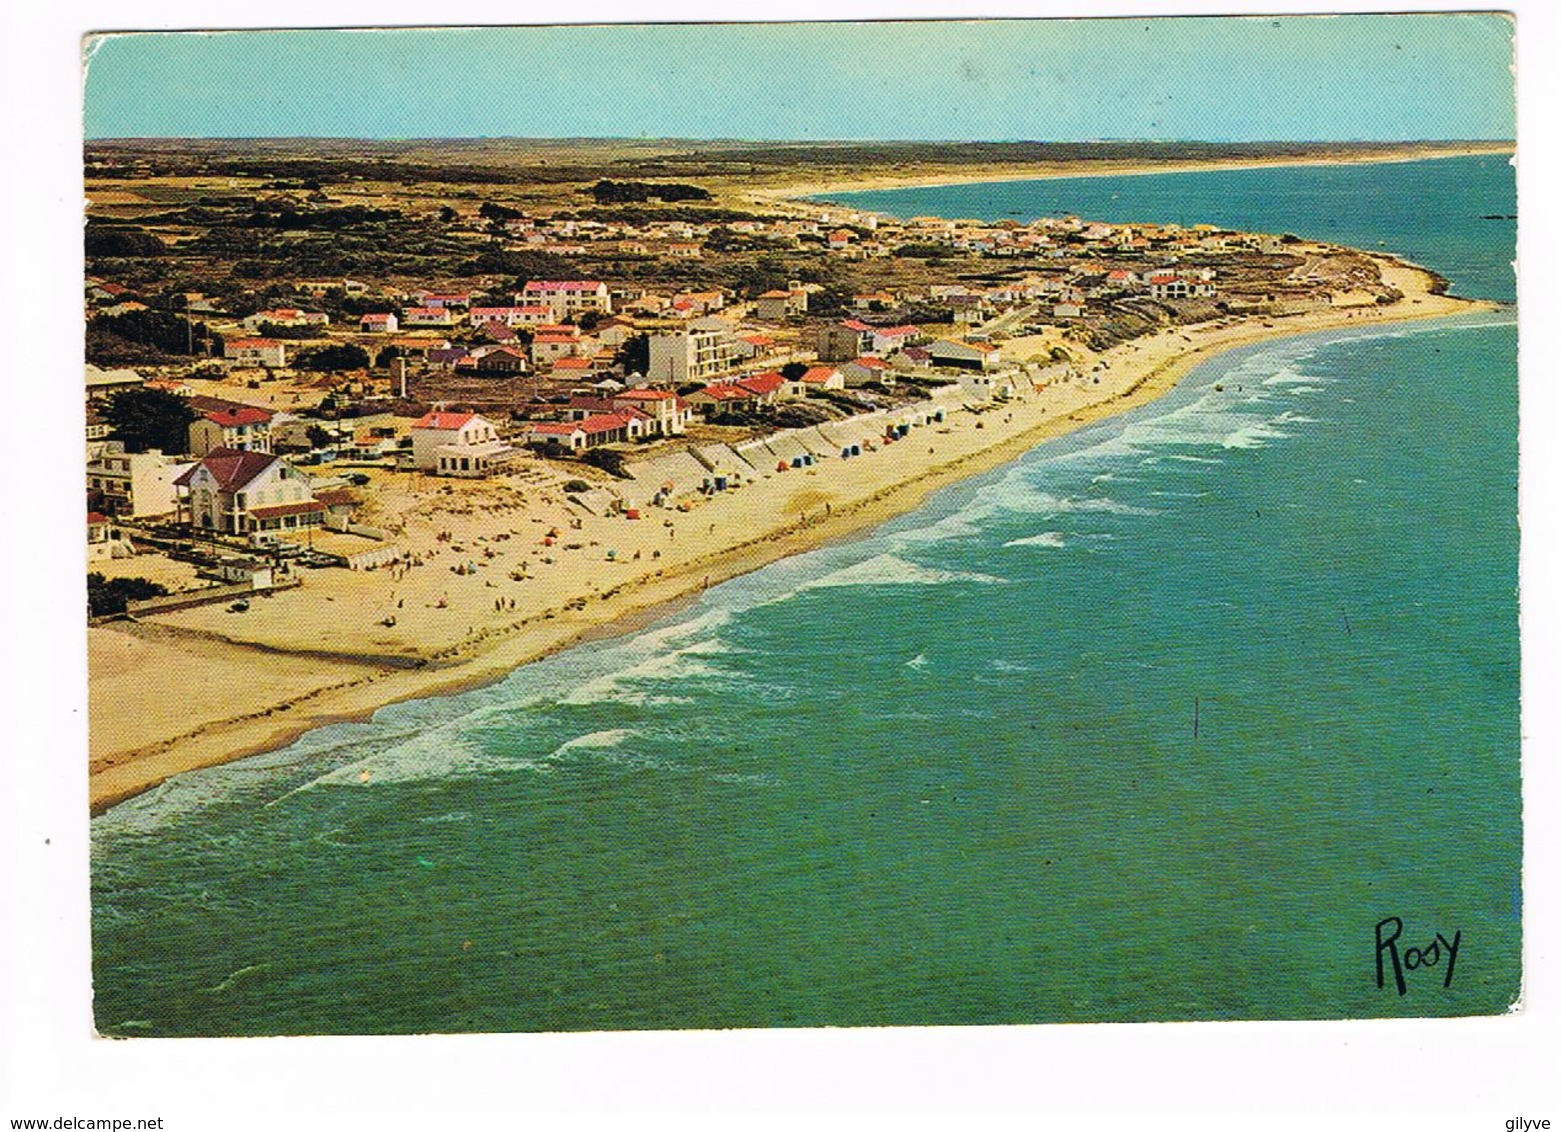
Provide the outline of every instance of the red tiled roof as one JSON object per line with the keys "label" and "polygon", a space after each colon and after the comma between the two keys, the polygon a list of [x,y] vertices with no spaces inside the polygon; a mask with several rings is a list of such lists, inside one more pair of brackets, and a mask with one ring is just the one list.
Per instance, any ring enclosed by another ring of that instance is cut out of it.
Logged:
{"label": "red tiled roof", "polygon": [[260,519],[274,518],[292,515],[322,512],[326,510],[326,504],[316,501],[303,501],[249,509],[250,516]]}
{"label": "red tiled roof", "polygon": [[850,320],[845,320],[840,324],[844,327],[859,332],[875,332],[877,328],[859,320],[852,319]]}
{"label": "red tiled roof", "polygon": [[787,380],[778,372],[770,371],[739,380],[736,384],[759,395],[766,395],[774,392],[782,387]]}
{"label": "red tiled roof", "polygon": [[588,434],[614,430],[627,427],[630,420],[628,416],[621,414],[596,414],[586,418],[579,423],[580,428]]}
{"label": "red tiled roof", "polygon": [[109,522],[109,517],[97,511],[89,511],[87,515],[87,521],[88,525],[101,525]]}
{"label": "red tiled roof", "polygon": [[283,344],[278,340],[263,338],[239,338],[226,341],[225,347],[254,348],[274,347]]}
{"label": "red tiled roof", "polygon": [[531,432],[546,435],[569,435],[578,430],[580,426],[578,422],[542,421],[544,422],[531,422],[529,426]]}
{"label": "red tiled roof", "polygon": [[878,370],[889,368],[889,364],[881,358],[870,356],[863,356],[854,360],[853,364],[861,368]]}
{"label": "red tiled roof", "polygon": [[238,427],[269,422],[274,414],[266,410],[247,406],[236,406],[230,408],[226,407],[205,412],[204,418],[223,427]]}
{"label": "red tiled roof", "polygon": [[812,384],[825,384],[839,372],[833,367],[821,366],[809,368],[801,377],[802,382]]}
{"label": "red tiled roof", "polygon": [[431,411],[418,420],[413,427],[417,428],[443,430],[458,430],[464,427],[475,417],[475,413],[463,413]]}
{"label": "red tiled roof", "polygon": [[650,389],[628,389],[617,393],[613,399],[618,400],[661,401],[675,398],[675,394],[671,391]]}
{"label": "red tiled roof", "polygon": [[174,483],[179,486],[188,486],[197,472],[203,467],[216,478],[220,491],[235,491],[241,489],[269,467],[278,458],[267,453],[240,450],[223,447],[213,449],[199,462],[176,479]]}
{"label": "red tiled roof", "polygon": [[523,292],[564,291],[595,291],[603,285],[600,281],[532,281],[525,283]]}

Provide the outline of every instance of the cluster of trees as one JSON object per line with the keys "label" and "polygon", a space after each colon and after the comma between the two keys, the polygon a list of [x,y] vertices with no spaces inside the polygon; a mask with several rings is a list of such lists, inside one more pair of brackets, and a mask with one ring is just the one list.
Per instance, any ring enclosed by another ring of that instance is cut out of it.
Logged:
{"label": "cluster of trees", "polygon": [[369,368],[371,356],[361,347],[349,344],[332,344],[299,351],[292,360],[292,366],[297,369],[319,372],[339,372]]}
{"label": "cluster of trees", "polygon": [[598,204],[633,203],[643,203],[653,198],[671,202],[685,200],[708,200],[712,198],[708,190],[694,185],[674,183],[651,183],[635,181],[619,182],[604,179],[597,182],[589,191]]}
{"label": "cluster of trees", "polygon": [[108,226],[97,222],[88,222],[85,233],[85,253],[88,258],[125,258],[158,257],[168,254],[168,245],[154,234],[135,227]]}
{"label": "cluster of trees", "polygon": [[255,202],[254,211],[241,223],[244,227],[288,230],[318,230],[335,231],[362,226],[383,224],[404,219],[403,213],[393,209],[374,209],[359,205],[332,208],[299,210],[293,202],[284,200],[263,200]]}
{"label": "cluster of trees", "polygon": [[125,613],[128,600],[143,600],[150,597],[165,595],[169,592],[166,587],[143,578],[124,578],[106,579],[102,573],[92,572],[87,575],[87,595],[90,616],[97,617]]}
{"label": "cluster of trees", "polygon": [[182,453],[188,449],[188,427],[198,415],[187,399],[166,391],[142,388],[122,390],[112,395],[102,409],[102,415],[112,428],[114,438],[123,442],[128,452],[143,452],[153,448],[168,453]]}
{"label": "cluster of trees", "polygon": [[86,334],[86,355],[89,361],[113,364],[160,360],[167,355],[191,356],[221,349],[221,339],[202,322],[191,322],[184,316],[171,311],[145,309],[115,315],[97,314],[88,322]]}

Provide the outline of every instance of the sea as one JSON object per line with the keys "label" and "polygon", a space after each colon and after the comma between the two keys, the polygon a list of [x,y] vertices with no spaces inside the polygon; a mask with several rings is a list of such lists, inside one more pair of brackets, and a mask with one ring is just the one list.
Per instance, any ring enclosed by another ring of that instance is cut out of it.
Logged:
{"label": "sea", "polygon": [[[97,1028],[110,1036],[341,1034],[1419,1017],[1503,1013],[1521,996],[1517,317],[1508,306],[1492,313],[1278,339],[1211,358],[1165,398],[1039,447],[879,528],[712,588],[690,606],[635,634],[574,648],[479,689],[386,707],[369,722],[324,726],[282,750],[178,777],[92,821],[93,970]],[[1514,171],[1504,159],[1483,156],[1399,164],[1125,176],[864,193],[830,199],[890,214],[1215,223],[1386,249],[1441,272],[1459,294],[1514,302]]]}

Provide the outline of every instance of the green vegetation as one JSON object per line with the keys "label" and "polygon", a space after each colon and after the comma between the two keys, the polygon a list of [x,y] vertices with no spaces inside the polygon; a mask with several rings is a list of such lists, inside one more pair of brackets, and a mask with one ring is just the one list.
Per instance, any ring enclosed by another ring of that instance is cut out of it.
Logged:
{"label": "green vegetation", "polygon": [[188,449],[188,427],[198,416],[186,399],[172,393],[154,389],[126,389],[112,395],[103,409],[103,415],[112,427],[114,438],[123,442],[128,452],[143,452],[149,449],[157,449],[166,453],[182,453]]}
{"label": "green vegetation", "polygon": [[126,611],[128,601],[165,595],[169,592],[166,587],[143,578],[124,578],[106,579],[102,573],[92,572],[87,575],[87,592],[89,616],[97,617],[121,614]]}
{"label": "green vegetation", "polygon": [[349,344],[334,344],[301,350],[292,361],[294,368],[319,372],[339,372],[369,368],[370,357],[366,350],[358,346]]}
{"label": "green vegetation", "polygon": [[696,200],[708,200],[712,198],[708,190],[693,185],[670,183],[658,184],[635,181],[625,182],[600,180],[589,191],[599,204],[630,203],[641,203],[654,199],[665,201]]}

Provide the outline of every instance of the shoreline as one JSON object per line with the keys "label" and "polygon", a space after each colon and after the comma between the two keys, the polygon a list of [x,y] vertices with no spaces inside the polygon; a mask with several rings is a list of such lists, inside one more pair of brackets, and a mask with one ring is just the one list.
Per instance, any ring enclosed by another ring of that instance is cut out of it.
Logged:
{"label": "shoreline", "polygon": [[[1405,297],[1390,307],[1333,309],[1309,314],[1171,328],[1102,353],[1108,383],[1093,398],[1072,388],[1025,397],[1009,407],[1007,423],[994,410],[951,432],[949,455],[906,451],[897,470],[882,468],[893,449],[875,455],[877,475],[858,480],[856,495],[820,493],[827,483],[788,497],[798,478],[752,485],[721,505],[745,504],[750,493],[777,505],[767,527],[763,516],[750,516],[737,542],[718,536],[696,546],[676,564],[592,593],[579,581],[569,593],[573,606],[543,607],[509,624],[492,625],[424,658],[418,667],[376,668],[344,647],[339,661],[306,660],[301,640],[293,653],[258,640],[245,642],[178,622],[178,615],[138,624],[127,635],[159,642],[172,639],[195,660],[251,666],[275,663],[295,666],[271,684],[280,697],[257,710],[207,720],[191,729],[121,750],[95,753],[89,768],[89,803],[93,815],[158,785],[176,774],[280,749],[318,726],[367,720],[382,707],[412,699],[449,695],[494,682],[521,666],[583,643],[627,635],[668,615],[708,588],[781,559],[862,533],[921,505],[932,493],[1016,459],[1037,445],[1154,400],[1173,389],[1195,366],[1230,349],[1316,331],[1403,322],[1500,308],[1501,304],[1434,294],[1434,273],[1390,256],[1376,255],[1385,275],[1392,272]],[[815,517],[813,495],[839,500]],[[831,460],[828,470],[844,478],[848,468]]]}
{"label": "shoreline", "polygon": [[811,181],[773,189],[737,189],[734,193],[751,201],[771,203],[785,201],[821,205],[828,202],[812,199],[830,194],[990,183],[1209,172],[1290,167],[1326,167],[1377,164],[1399,164],[1483,155],[1513,155],[1517,151],[1514,142],[1491,142],[1488,146],[1428,147],[1422,151],[1409,146],[1399,151],[1358,155],[1273,157],[1253,160],[1204,160],[1170,161],[1160,164],[1103,161],[1083,170],[1067,164],[974,167],[966,171],[928,172],[895,175],[866,173],[837,180]]}

